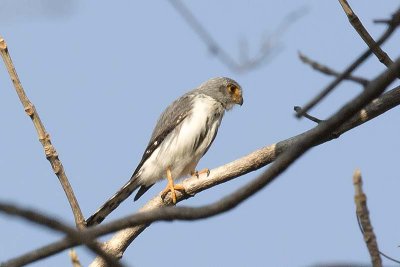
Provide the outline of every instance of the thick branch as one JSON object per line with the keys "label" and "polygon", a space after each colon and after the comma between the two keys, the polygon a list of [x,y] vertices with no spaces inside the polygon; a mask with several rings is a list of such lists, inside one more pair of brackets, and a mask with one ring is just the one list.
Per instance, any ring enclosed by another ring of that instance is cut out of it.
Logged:
{"label": "thick branch", "polygon": [[374,233],[372,225],[369,217],[369,213],[367,205],[367,198],[363,191],[362,186],[362,181],[361,174],[360,170],[355,170],[353,177],[353,181],[355,192],[354,200],[356,205],[356,212],[361,224],[363,231],[364,240],[366,244],[371,257],[371,262],[374,267],[381,267],[382,263],[378,246],[375,233]]}
{"label": "thick branch", "polygon": [[0,35],[0,52],[16,91],[21,102],[27,114],[31,119],[37,132],[40,141],[44,149],[46,157],[49,161],[63,188],[72,209],[74,215],[76,226],[81,229],[84,228],[84,218],[77,200],[73,192],[73,190],[69,182],[55,147],[51,144],[50,136],[47,132],[34,106],[30,101],[25,93],[14,66],[8,51],[7,45],[4,39]]}
{"label": "thick branch", "polygon": [[[209,177],[202,176],[198,179],[194,177],[186,179],[183,183],[189,194],[196,194],[209,188],[260,168],[272,162],[279,155],[296,147],[300,140],[310,135],[317,127],[298,135],[269,146],[257,150],[242,158],[212,170]],[[336,138],[351,129],[358,126],[375,117],[400,104],[400,86],[374,100],[361,111],[357,113],[337,130],[326,135],[324,139],[320,140],[318,145]],[[106,243],[105,247],[107,251],[111,251],[116,256],[121,257],[127,246],[149,225],[146,224],[122,230],[115,235],[111,240]],[[79,243],[64,239],[21,256],[21,258],[29,256],[31,261],[36,260],[32,258],[32,253],[38,259],[54,254],[78,244]],[[119,219],[119,222],[100,225],[96,227],[85,230],[80,234],[93,238],[119,230],[127,227],[131,224],[125,221],[122,225]],[[150,210],[166,205],[157,195],[141,209],[141,211]],[[178,200],[190,197],[178,194]]]}
{"label": "thick branch", "polygon": [[[134,225],[143,224],[142,227],[147,227],[147,225],[155,220],[154,218],[165,220],[170,220],[179,219],[190,220],[209,217],[229,210],[235,207],[252,195],[259,191],[276,178],[280,174],[288,168],[291,164],[312,147],[324,141],[332,136],[331,133],[339,130],[341,125],[357,114],[365,105],[384,92],[385,88],[394,80],[400,70],[400,59],[398,59],[389,68],[375,79],[366,87],[364,91],[343,107],[330,118],[296,139],[292,144],[291,148],[279,155],[275,161],[262,175],[233,193],[212,204],[197,208],[175,207],[176,208],[167,207],[163,209],[156,209],[143,213],[141,212],[126,219],[126,221],[122,220],[115,221],[114,227],[120,224]],[[130,243],[135,237],[129,239],[122,235],[124,231],[131,231],[136,229],[123,230],[117,233],[107,244],[116,244],[120,247],[120,242],[126,240]],[[96,259],[90,266],[105,266],[101,259]],[[114,241],[117,237],[123,237],[120,240]],[[112,227],[114,223],[110,223],[108,227]],[[118,255],[123,252],[127,248],[124,248]],[[106,249],[111,249],[107,245]],[[276,146],[273,146],[274,151]]]}

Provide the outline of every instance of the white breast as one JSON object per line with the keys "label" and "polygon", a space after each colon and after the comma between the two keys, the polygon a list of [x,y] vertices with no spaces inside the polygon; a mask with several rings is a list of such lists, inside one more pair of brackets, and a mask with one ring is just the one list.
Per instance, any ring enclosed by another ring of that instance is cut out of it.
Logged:
{"label": "white breast", "polygon": [[[186,175],[195,170],[196,165],[212,141],[215,134],[219,126],[224,113],[224,109],[221,104],[210,97],[203,95],[197,95],[194,104],[193,109],[189,116],[185,118],[181,125],[172,131],[143,165],[141,169],[141,173],[139,178],[143,184],[150,185],[163,178],[165,174],[167,167],[171,168],[173,178],[176,179]],[[203,132],[202,142],[197,145],[197,149],[194,150],[196,140],[198,140]],[[203,130],[208,129],[208,131]]]}

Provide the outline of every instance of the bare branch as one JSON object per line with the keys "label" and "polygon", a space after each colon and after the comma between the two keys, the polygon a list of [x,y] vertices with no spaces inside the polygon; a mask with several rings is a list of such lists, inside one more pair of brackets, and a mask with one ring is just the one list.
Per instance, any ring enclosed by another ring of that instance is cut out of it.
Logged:
{"label": "bare branch", "polygon": [[353,177],[353,181],[355,192],[354,200],[356,205],[356,212],[362,226],[364,238],[366,244],[371,257],[372,265],[375,267],[381,267],[382,263],[376,238],[369,216],[369,213],[366,201],[368,200],[362,189],[362,181],[361,174],[360,170],[355,170]]}
{"label": "bare branch", "polygon": [[361,22],[358,17],[351,8],[347,1],[348,0],[339,0],[339,1],[351,24],[364,41],[379,60],[382,63],[387,67],[389,67],[393,62],[387,54],[387,53],[383,51],[368,32]]}
{"label": "bare branch", "polygon": [[[323,121],[313,116],[308,114],[309,113],[305,113],[303,116],[308,119],[316,123],[317,123],[317,124],[322,122]],[[294,109],[294,111],[298,113],[299,112],[301,112],[301,107],[297,106],[295,106]]]}
{"label": "bare branch", "polygon": [[[117,220],[107,225],[110,228],[116,227],[120,229],[124,226],[134,226],[141,225],[146,228],[148,224],[160,219],[163,220],[192,220],[210,217],[227,211],[235,207],[245,200],[259,191],[271,182],[291,165],[296,160],[308,150],[325,139],[331,136],[331,132],[336,130],[350,118],[356,115],[362,108],[376,97],[383,93],[386,88],[395,78],[400,68],[400,57],[390,67],[375,79],[366,87],[364,91],[344,106],[327,120],[319,124],[314,128],[308,131],[306,135],[300,137],[292,143],[291,149],[287,150],[277,157],[274,163],[260,176],[231,194],[211,204],[196,208],[184,207],[167,207],[144,212],[143,211],[121,220]],[[105,266],[101,259],[97,259],[90,266]],[[118,247],[122,240],[117,240]],[[124,250],[118,252],[120,256]],[[101,225],[95,228],[101,229]],[[133,239],[129,239],[129,243],[133,241]],[[114,235],[118,236],[121,232]],[[106,246],[107,250],[110,247]]]}
{"label": "bare branch", "polygon": [[[69,226],[58,220],[47,215],[40,214],[39,212],[27,209],[21,208],[11,204],[5,203],[0,202],[0,211],[11,216],[16,216],[39,225],[44,226],[50,229],[60,232],[65,233],[67,236],[66,240],[76,244],[83,244],[85,245],[96,254],[100,256],[104,261],[112,266],[123,266],[114,256],[107,253],[102,249],[100,245],[95,242],[92,237],[88,237],[84,235],[81,235],[81,232]],[[0,266],[4,267],[19,266],[44,258],[47,255],[36,257],[39,256],[35,253],[29,253],[21,257],[16,258],[12,260],[6,262],[0,263]]]}
{"label": "bare branch", "polygon": [[[200,177],[200,179],[193,177],[186,179],[183,183],[189,194],[193,195],[213,186],[223,183],[241,175],[245,174],[260,168],[270,163],[283,153],[298,148],[299,144],[307,140],[317,132],[319,132],[321,127],[326,127],[326,121],[308,131],[277,143],[255,151],[248,155],[218,168],[212,170],[209,177]],[[106,251],[111,252],[116,256],[120,257],[128,246],[149,224],[149,214],[155,214],[143,211],[148,210],[154,210],[163,213],[163,216],[176,216],[169,212],[176,210],[178,213],[181,207],[169,209],[155,209],[167,205],[168,202],[163,202],[158,195],[141,209],[143,212],[129,217],[129,220],[123,219],[101,225],[81,231],[81,237],[94,238],[106,234],[123,229],[125,229],[115,234],[113,238],[105,244]],[[329,130],[323,138],[312,143],[312,145],[318,145],[338,137],[342,134],[351,129],[358,126],[375,117],[400,104],[400,87],[397,87],[373,101],[355,115],[338,129],[334,131]],[[57,253],[63,250],[79,244],[78,242],[64,239],[21,256],[19,257],[28,257],[32,261]],[[364,92],[369,92],[369,88],[376,88],[380,83],[372,82]],[[162,217],[166,220],[179,219],[190,219],[182,217]],[[189,195],[182,196],[180,192],[177,196],[178,201],[191,196]],[[382,76],[379,81],[385,80],[389,83],[388,77]],[[143,223],[145,224],[133,227],[131,226]],[[354,100],[348,105],[352,105],[357,100]]]}
{"label": "bare branch", "polygon": [[[146,212],[141,212],[126,219],[126,221],[121,220],[117,221],[122,224],[127,223],[130,225],[138,225],[142,224],[145,226],[154,221],[154,218],[165,220],[171,220],[178,219],[191,220],[209,217],[229,210],[235,207],[252,195],[259,191],[272,181],[285,170],[298,158],[310,148],[325,139],[335,130],[352,117],[368,103],[381,94],[385,89],[394,79],[397,73],[400,69],[400,58],[391,67],[371,82],[361,94],[348,103],[329,119],[320,124],[313,129],[309,131],[307,135],[301,137],[294,142],[291,149],[286,151],[280,155],[275,161],[262,175],[236,191],[220,200],[212,204],[197,208],[181,207],[167,207]],[[96,262],[91,266],[104,266],[101,262]],[[107,225],[111,228],[112,223]],[[118,224],[116,220],[115,225]]]}
{"label": "bare branch", "polygon": [[72,188],[65,173],[64,168],[58,156],[58,154],[55,148],[51,143],[50,136],[47,132],[34,106],[30,101],[25,93],[14,66],[5,41],[0,35],[0,52],[16,91],[25,111],[32,121],[37,132],[40,141],[44,149],[46,157],[49,161],[63,188],[72,209],[74,215],[76,226],[80,229],[85,228],[84,218],[79,205]]}
{"label": "bare branch", "polygon": [[225,65],[234,72],[240,72],[253,69],[261,64],[271,56],[272,52],[276,50],[277,46],[277,37],[283,33],[291,25],[306,13],[308,9],[304,8],[296,10],[287,15],[276,30],[275,33],[265,40],[260,46],[259,53],[252,58],[248,58],[246,53],[242,53],[246,51],[241,50],[242,54],[247,56],[245,57],[241,57],[242,61],[239,62],[220,46],[216,40],[212,36],[196,18],[190,10],[190,9],[185,6],[181,0],[169,0],[170,3],[183,18],[192,29],[206,45],[209,51],[214,55]]}
{"label": "bare branch", "polygon": [[[340,72],[338,72],[318,62],[311,59],[302,53],[298,51],[298,55],[301,61],[306,64],[312,67],[313,69],[318,71],[324,74],[333,76],[338,77],[340,76]],[[361,84],[364,88],[369,82],[370,81],[366,79],[361,77],[349,75],[349,76],[343,79],[348,80]]]}
{"label": "bare branch", "polygon": [[[352,63],[333,81],[316,96],[304,106],[300,112],[296,114],[297,117],[301,117],[319,102],[326,96],[358,67],[373,53],[369,48],[362,54]],[[392,34],[395,30],[400,24],[400,8],[392,16],[391,21],[388,25],[388,27],[381,37],[380,37],[376,43],[379,46],[383,44]]]}

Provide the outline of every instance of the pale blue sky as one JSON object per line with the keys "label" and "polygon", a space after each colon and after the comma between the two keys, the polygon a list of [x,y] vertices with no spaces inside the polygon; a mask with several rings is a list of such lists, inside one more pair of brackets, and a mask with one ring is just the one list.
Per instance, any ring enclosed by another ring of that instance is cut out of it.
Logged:
{"label": "pale blue sky", "polygon": [[[173,100],[210,77],[229,76],[238,81],[244,89],[244,105],[226,114],[215,143],[199,164],[199,169],[216,167],[249,153],[254,150],[300,133],[315,125],[310,121],[294,119],[292,106],[304,104],[332,79],[313,71],[298,60],[297,50],[340,71],[365,50],[365,45],[350,25],[337,1],[185,1],[187,5],[225,50],[237,57],[240,39],[247,40],[251,53],[256,51],[265,35],[274,31],[284,17],[292,11],[306,7],[309,12],[278,39],[283,49],[278,55],[255,70],[241,74],[234,73],[208,52],[205,45],[182,19],[167,1],[92,1],[62,0],[22,1],[1,0],[0,5],[0,33],[6,40],[18,72],[27,93],[39,112],[63,163],[85,216],[89,216],[129,178],[141,156],[158,115]],[[362,171],[373,225],[382,251],[396,258],[400,258],[398,245],[400,241],[398,208],[399,194],[398,150],[400,143],[399,109],[394,110],[342,136],[337,140],[312,149],[272,184],[229,213],[197,222],[156,223],[139,236],[125,253],[124,262],[132,266],[172,266],[172,262],[164,262],[171,256],[177,259],[173,266],[308,266],[318,263],[346,262],[369,263],[369,257],[354,215],[352,173],[358,166]],[[44,155],[31,122],[21,107],[5,69],[1,63],[0,72],[0,174],[1,180],[0,199],[40,210],[73,224],[70,208],[59,183]],[[7,259],[59,239],[60,235],[15,219],[0,215],[0,260]],[[349,1],[374,38],[378,36],[386,27],[372,24],[372,19],[388,17],[397,7],[398,0],[380,1]],[[346,82],[311,112],[318,117],[325,118],[362,89],[356,85]],[[197,206],[220,199],[256,176],[260,172],[255,172],[209,190],[183,204]],[[110,219],[133,213],[166,185],[162,181],[137,202],[129,199],[114,212]],[[371,79],[385,68],[374,57],[355,73]],[[31,266],[71,266],[66,251]],[[398,56],[399,33],[395,33],[384,48],[394,58]],[[94,256],[84,248],[79,248],[77,253],[86,266]]]}

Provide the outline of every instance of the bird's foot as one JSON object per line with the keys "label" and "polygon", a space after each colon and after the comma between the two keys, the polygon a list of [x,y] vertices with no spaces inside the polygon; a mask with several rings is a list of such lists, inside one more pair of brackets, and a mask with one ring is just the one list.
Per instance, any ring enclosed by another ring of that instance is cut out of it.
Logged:
{"label": "bird's foot", "polygon": [[193,176],[196,176],[198,179],[201,174],[207,174],[207,178],[210,174],[210,170],[207,168],[204,169],[199,171],[194,170],[196,171],[191,172],[192,177]]}
{"label": "bird's foot", "polygon": [[162,191],[161,195],[162,199],[164,199],[166,195],[170,192],[171,192],[171,197],[173,205],[174,204],[176,204],[176,190],[185,192],[185,189],[183,185],[179,184],[168,183],[167,187]]}

